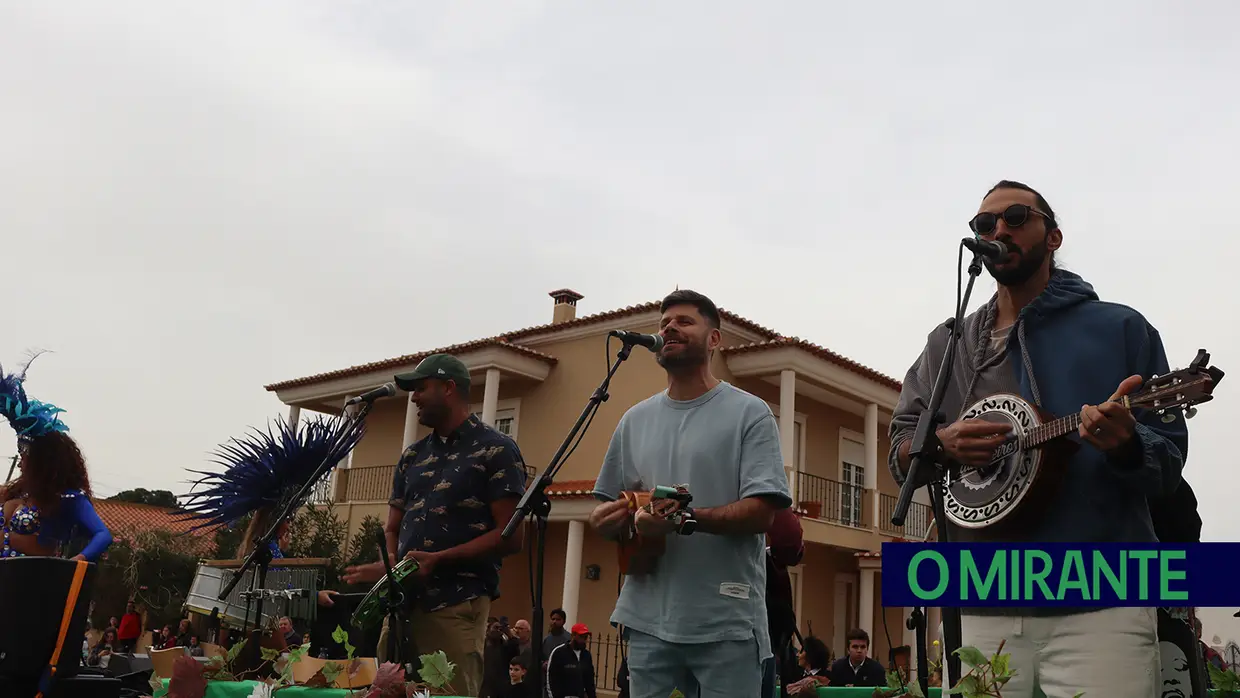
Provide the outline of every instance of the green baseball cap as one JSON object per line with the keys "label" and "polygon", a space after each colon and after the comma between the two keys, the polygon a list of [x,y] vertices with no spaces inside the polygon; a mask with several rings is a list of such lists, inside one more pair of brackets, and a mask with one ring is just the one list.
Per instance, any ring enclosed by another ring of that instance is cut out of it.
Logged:
{"label": "green baseball cap", "polygon": [[470,386],[470,376],[467,367],[457,358],[448,354],[441,354],[430,355],[419,363],[413,371],[401,374],[395,376],[395,383],[402,390],[411,391],[415,382],[427,379],[450,380],[454,381],[462,390],[467,391]]}

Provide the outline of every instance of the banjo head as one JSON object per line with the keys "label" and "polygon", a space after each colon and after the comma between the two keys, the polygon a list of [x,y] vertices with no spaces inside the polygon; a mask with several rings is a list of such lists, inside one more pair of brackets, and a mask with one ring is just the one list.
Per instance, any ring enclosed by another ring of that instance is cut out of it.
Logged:
{"label": "banjo head", "polygon": [[1019,396],[1010,394],[997,394],[978,401],[963,412],[960,419],[978,419],[1010,425],[1014,435],[997,449],[990,465],[986,467],[952,469],[945,488],[944,507],[948,519],[955,525],[970,529],[980,529],[994,525],[1013,513],[1030,490],[1044,456],[1040,449],[1022,450],[1018,439],[1040,424],[1041,419],[1037,409]]}

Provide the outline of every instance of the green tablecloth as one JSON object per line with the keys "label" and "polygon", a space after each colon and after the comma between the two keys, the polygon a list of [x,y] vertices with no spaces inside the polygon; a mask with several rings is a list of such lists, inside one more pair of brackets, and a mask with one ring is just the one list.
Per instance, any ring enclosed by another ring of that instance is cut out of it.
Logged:
{"label": "green tablecloth", "polygon": [[[259,683],[255,681],[229,682],[216,681],[209,681],[204,698],[248,698]],[[324,688],[308,688],[297,686],[281,689],[276,695],[280,698],[345,698],[351,694],[348,690]],[[154,692],[153,698],[161,698],[167,694],[168,680],[163,680],[164,689]]]}

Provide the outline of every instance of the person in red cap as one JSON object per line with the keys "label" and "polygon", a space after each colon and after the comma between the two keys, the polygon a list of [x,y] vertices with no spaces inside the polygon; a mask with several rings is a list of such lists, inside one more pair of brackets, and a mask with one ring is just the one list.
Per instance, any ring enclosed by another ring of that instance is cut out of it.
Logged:
{"label": "person in red cap", "polygon": [[548,696],[552,698],[596,698],[594,668],[591,654],[587,648],[590,632],[586,624],[578,623],[571,627],[571,637],[570,642],[556,647],[551,653],[547,661],[546,684]]}

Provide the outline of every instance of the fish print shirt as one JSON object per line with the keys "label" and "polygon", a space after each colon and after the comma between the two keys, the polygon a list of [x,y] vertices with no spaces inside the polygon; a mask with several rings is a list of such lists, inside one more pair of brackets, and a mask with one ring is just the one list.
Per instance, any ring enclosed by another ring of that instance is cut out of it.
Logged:
{"label": "fish print shirt", "polygon": [[[410,551],[438,552],[461,545],[507,523],[494,521],[490,503],[506,497],[520,497],[525,489],[526,476],[524,463],[516,442],[472,415],[445,439],[434,432],[407,448],[396,468],[390,505],[404,511],[398,538],[398,558],[402,559]],[[500,558],[492,559],[441,563],[421,585],[418,603],[421,610],[430,613],[488,595],[492,600],[499,597]]]}

